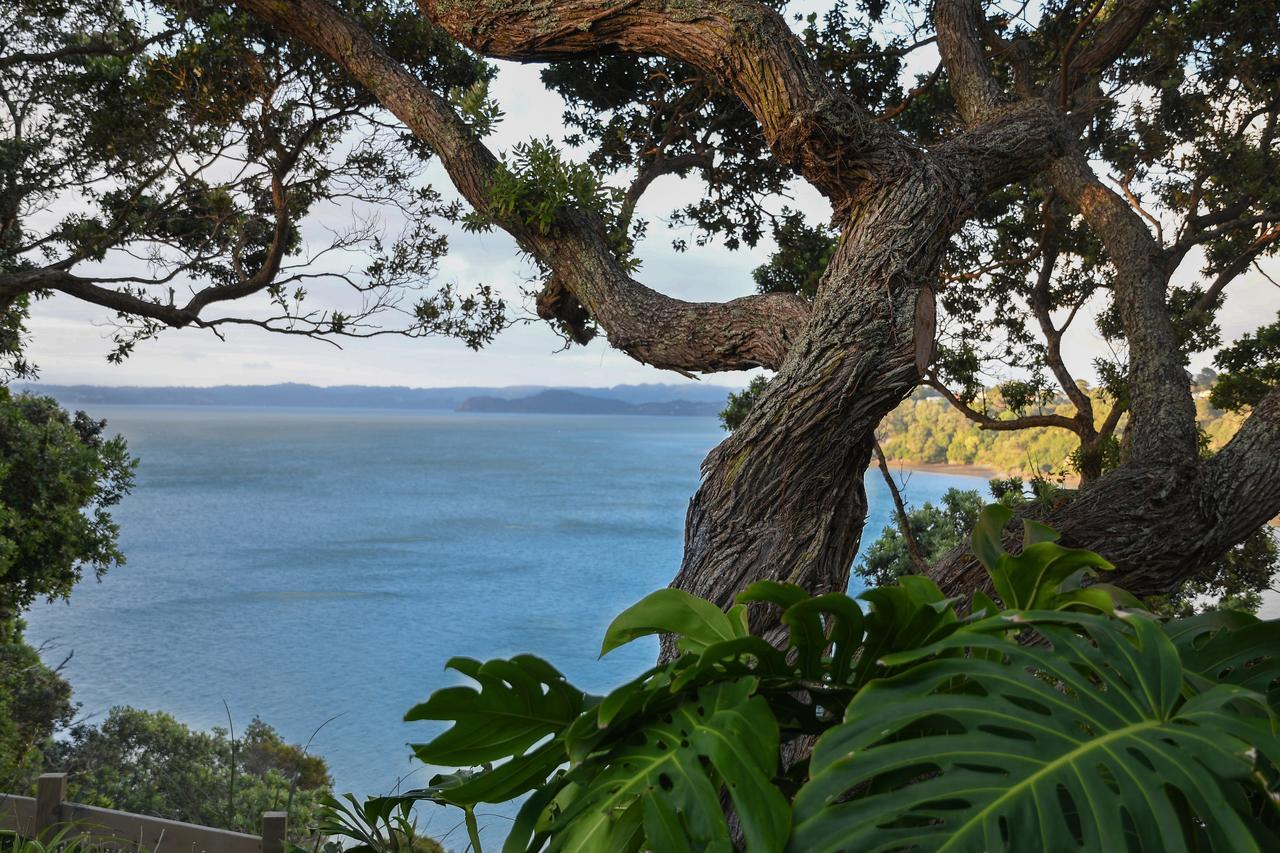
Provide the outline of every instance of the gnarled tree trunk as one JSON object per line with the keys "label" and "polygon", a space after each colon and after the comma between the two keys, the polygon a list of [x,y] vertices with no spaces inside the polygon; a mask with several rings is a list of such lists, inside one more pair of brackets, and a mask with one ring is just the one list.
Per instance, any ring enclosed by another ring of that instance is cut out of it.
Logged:
{"label": "gnarled tree trunk", "polygon": [[[1083,154],[1069,152],[1069,91],[1114,60],[1139,33],[1158,4],[1142,0],[1111,14],[1090,47],[1063,67],[1060,92],[1005,91],[990,68],[984,21],[974,0],[939,0],[934,5],[939,48],[967,130],[927,151],[871,117],[826,74],[776,11],[752,0],[627,0],[417,0],[423,14],[466,46],[486,56],[533,63],[620,53],[665,57],[693,65],[751,110],[774,156],[828,197],[843,224],[842,237],[811,309],[795,296],[759,294],[721,304],[676,301],[636,281],[610,250],[600,218],[586,210],[559,210],[551,228],[533,228],[516,213],[492,214],[496,158],[443,98],[387,55],[369,33],[324,0],[237,0],[238,5],[327,55],[370,92],[436,153],[460,193],[550,270],[543,310],[574,327],[594,319],[617,347],[641,361],[685,373],[770,367],[779,372],[741,427],[709,455],[688,513],[684,556],[675,585],[725,605],[750,582],[766,578],[795,582],[817,593],[845,588],[867,511],[863,480],[879,421],[915,388],[933,352],[937,272],[948,241],[984,196],[1009,183],[1045,175],[1064,202],[1104,240],[1116,268],[1117,301],[1130,343],[1130,464],[1088,484],[1076,499],[1048,514],[1070,543],[1096,548],[1123,566],[1119,580],[1138,593],[1162,591],[1239,540],[1280,509],[1280,398],[1272,394],[1227,449],[1209,462],[1196,460],[1194,413],[1165,301],[1166,278],[1157,247],[1139,218],[1096,178]],[[980,581],[973,564],[956,555],[933,572],[951,592],[965,592]]]}
{"label": "gnarled tree trunk", "polygon": [[924,158],[910,173],[873,191],[856,206],[821,285],[810,322],[748,418],[703,464],[704,479],[688,510],[685,556],[674,585],[727,606],[748,583],[764,578],[792,582],[818,593],[845,589],[867,510],[863,479],[871,454],[875,427],[918,383],[920,370],[932,356],[937,268],[949,237],[962,217],[955,183],[936,162]]}

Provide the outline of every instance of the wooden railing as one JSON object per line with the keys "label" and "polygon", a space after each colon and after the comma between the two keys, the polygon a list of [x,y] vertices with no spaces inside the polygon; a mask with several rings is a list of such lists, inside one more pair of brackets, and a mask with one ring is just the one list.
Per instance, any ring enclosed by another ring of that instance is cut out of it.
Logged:
{"label": "wooden railing", "polygon": [[282,853],[287,832],[287,816],[285,812],[265,812],[262,817],[262,836],[253,835],[91,806],[66,801],[67,774],[46,774],[39,777],[36,798],[0,793],[0,830],[12,830],[26,837],[46,839],[65,829],[64,840],[79,838],[101,849],[122,849],[160,853]]}

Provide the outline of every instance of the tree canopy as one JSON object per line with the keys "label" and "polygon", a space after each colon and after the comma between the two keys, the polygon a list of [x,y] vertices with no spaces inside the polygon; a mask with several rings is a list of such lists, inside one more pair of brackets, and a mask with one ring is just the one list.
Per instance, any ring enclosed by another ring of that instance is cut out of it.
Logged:
{"label": "tree canopy", "polygon": [[[598,0],[115,2],[26,0],[3,17],[0,57],[8,111],[0,288],[10,306],[0,343],[19,357],[24,306],[54,289],[120,313],[115,358],[165,326],[255,326],[309,336],[448,333],[478,347],[508,322],[507,308],[486,282],[468,290],[435,277],[448,226],[506,231],[532,262],[534,309],[571,343],[600,335],[636,360],[686,374],[766,368],[776,372],[729,438],[709,456],[687,519],[685,555],[676,585],[724,605],[752,579],[792,580],[817,593],[844,588],[867,506],[861,483],[881,420],[922,384],[932,386],[969,419],[992,431],[1051,426],[1074,434],[1086,489],[1038,512],[1073,545],[1098,549],[1119,566],[1117,581],[1144,595],[1168,592],[1243,541],[1280,510],[1280,411],[1266,329],[1239,343],[1223,340],[1215,312],[1280,242],[1280,202],[1275,181],[1280,90],[1280,11],[1268,0],[1048,0],[1019,4],[965,0],[793,3],[744,0]],[[698,194],[670,214],[687,232],[677,249],[777,243],[777,254],[727,303],[673,299],[637,265],[636,243],[649,235],[636,201],[662,175],[689,177]],[[541,64],[543,83],[566,101],[565,134],[494,152],[486,140],[503,111],[488,95],[489,59]],[[1187,359],[1222,346],[1224,374],[1249,380],[1241,429],[1211,458],[1202,456]],[[1063,341],[1096,332],[1115,354],[1092,365],[1106,399],[1087,394]],[[973,557],[953,552],[929,570],[947,593],[984,582]],[[356,211],[356,224],[317,250],[307,223],[332,201]],[[786,196],[801,181],[825,198],[830,218],[809,219]],[[992,417],[978,391],[995,383],[1014,417]],[[332,297],[341,283],[354,303],[312,304],[311,290]],[[429,160],[453,188],[428,188],[421,170]],[[408,226],[397,240],[370,224],[375,215]],[[104,273],[110,258],[137,262],[124,277]],[[1045,411],[1061,395],[1066,411]]]}
{"label": "tree canopy", "polygon": [[45,766],[49,771],[66,772],[70,775],[69,798],[77,802],[250,833],[259,833],[262,812],[288,810],[290,823],[299,836],[315,826],[320,800],[330,793],[331,782],[325,760],[283,740],[273,728],[255,717],[237,737],[227,729],[196,731],[164,713],[117,706],[98,725],[80,724],[69,729],[68,736],[46,745]]}
{"label": "tree canopy", "polygon": [[79,412],[71,415],[50,398],[25,394],[14,395],[0,387],[0,624],[10,619],[40,597],[66,598],[86,569],[100,577],[110,567],[125,560],[117,545],[118,528],[109,512],[132,487],[135,461],[129,456],[124,438],[105,436],[106,423]]}
{"label": "tree canopy", "polygon": [[[120,361],[141,341],[168,327],[194,326],[215,331],[244,323],[287,334],[330,337],[447,333],[478,347],[505,324],[504,306],[488,287],[436,281],[437,264],[446,247],[438,226],[458,219],[462,210],[420,179],[431,152],[387,121],[370,94],[303,44],[224,4],[138,0],[20,0],[0,14],[0,114],[5,132],[0,144],[0,300],[6,308],[11,372],[31,373],[15,342],[30,301],[58,291],[110,309],[118,323],[110,358]],[[419,79],[458,97],[482,89],[493,72],[401,4],[353,4],[350,8]]]}

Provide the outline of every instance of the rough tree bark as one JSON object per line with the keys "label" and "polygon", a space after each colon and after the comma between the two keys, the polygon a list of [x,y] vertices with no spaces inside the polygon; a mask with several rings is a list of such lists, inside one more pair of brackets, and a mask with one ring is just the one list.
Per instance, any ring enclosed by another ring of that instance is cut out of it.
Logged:
{"label": "rough tree bark", "polygon": [[[765,577],[795,582],[817,593],[845,588],[868,508],[862,483],[879,421],[916,387],[933,354],[939,266],[950,239],[986,193],[1011,182],[1047,173],[1064,200],[1106,238],[1117,269],[1121,314],[1131,341],[1133,466],[1102,477],[1049,518],[1073,542],[1095,547],[1126,567],[1124,579],[1136,592],[1160,591],[1173,578],[1224,550],[1280,508],[1280,398],[1273,394],[1220,456],[1197,463],[1190,393],[1174,355],[1172,332],[1149,232],[1068,147],[1070,94],[1118,55],[1145,25],[1154,3],[1134,3],[1063,72],[1063,91],[1004,93],[988,67],[977,5],[969,0],[942,0],[935,6],[939,45],[968,131],[928,151],[871,119],[827,78],[779,15],[750,0],[471,0],[418,0],[422,13],[466,46],[488,57],[534,62],[617,53],[663,56],[692,64],[738,97],[754,114],[773,153],[830,198],[841,226],[840,241],[811,308],[794,297],[755,296],[720,305],[673,300],[633,280],[609,252],[601,224],[582,211],[564,211],[550,233],[539,233],[512,216],[495,222],[553,271],[540,309],[573,325],[594,318],[615,345],[642,361],[684,372],[770,367],[779,371],[742,426],[705,459],[702,483],[688,509],[684,558],[675,585],[725,605],[748,583]],[[237,0],[240,6],[315,47],[346,70],[435,151],[464,198],[486,210],[496,160],[445,101],[389,58],[366,32],[322,0]],[[958,558],[937,567],[934,574],[953,592],[974,586],[973,566]]]}
{"label": "rough tree bark", "polygon": [[[1129,425],[1125,434],[1126,458],[1120,468],[1084,484],[1076,497],[1037,516],[1062,533],[1064,544],[1099,551],[1118,567],[1107,579],[1138,595],[1166,594],[1280,512],[1280,392],[1271,393],[1254,411],[1235,439],[1210,461],[1199,461],[1195,409],[1167,301],[1170,265],[1148,226],[1125,200],[1101,182],[1082,153],[1072,150],[1052,164],[1046,174],[1058,196],[1085,220],[1106,246],[1113,267],[1116,301],[1129,349]],[[1007,99],[991,73],[979,33],[980,10],[974,0],[942,0],[935,9],[940,51],[954,82],[953,93],[967,123],[982,122]],[[1063,75],[1063,90],[1044,94],[1066,102],[1073,93],[1065,85],[1105,66],[1126,48],[1159,4],[1143,0],[1109,22],[1103,37]],[[962,595],[985,582],[985,575],[966,548],[959,548],[939,561],[929,573],[947,593]],[[1005,533],[1012,540],[1018,536],[1012,525]]]}
{"label": "rough tree bark", "polygon": [[843,221],[841,240],[822,281],[808,322],[744,424],[703,462],[704,478],[687,515],[685,555],[674,585],[726,606],[747,583],[764,578],[787,580],[819,593],[846,587],[867,509],[862,481],[878,422],[911,392],[933,353],[936,274],[948,241],[984,192],[1042,169],[1064,148],[1065,124],[1043,104],[1016,105],[934,152],[921,151],[875,124],[830,85],[780,17],[756,3],[601,2],[463,3],[419,0],[426,14],[466,45],[489,56],[531,61],[613,52],[659,54],[697,65],[739,96],[757,118],[776,155],[830,197]]}

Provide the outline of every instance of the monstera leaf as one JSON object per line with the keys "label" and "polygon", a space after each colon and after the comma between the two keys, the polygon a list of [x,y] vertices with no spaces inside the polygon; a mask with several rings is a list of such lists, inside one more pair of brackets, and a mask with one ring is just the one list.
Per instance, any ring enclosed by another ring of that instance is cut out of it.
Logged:
{"label": "monstera leaf", "polygon": [[[581,714],[586,696],[567,682],[562,674],[545,661],[530,655],[521,655],[508,660],[492,660],[484,663],[468,658],[453,658],[447,666],[473,679],[480,687],[459,686],[442,689],[406,713],[406,721],[450,721],[453,725],[430,742],[413,746],[417,758],[428,764],[457,767],[474,767],[507,760],[502,764],[484,773],[462,773],[435,778],[431,789],[416,794],[465,807],[482,802],[501,802],[538,787],[564,760],[564,750],[556,739]],[[549,735],[555,736],[551,741],[529,750]]]}
{"label": "monstera leaf", "polygon": [[602,644],[601,655],[643,636],[662,634],[675,635],[680,651],[700,651],[713,644],[748,635],[745,608],[737,607],[726,613],[713,603],[677,589],[667,588],[652,593],[616,617],[607,630]]}
{"label": "monstera leaf", "polygon": [[764,698],[752,695],[756,686],[752,678],[704,687],[675,708],[629,731],[626,738],[571,770],[552,798],[535,796],[525,806],[505,849],[537,849],[537,833],[550,838],[551,848],[578,851],[621,851],[647,848],[666,851],[734,850],[722,804],[721,793],[726,788],[739,820],[748,851],[780,851],[790,830],[789,804],[772,782],[778,761],[779,730],[774,717]]}
{"label": "monstera leaf", "polygon": [[[1216,684],[1201,692],[1190,689],[1177,649],[1155,621],[1058,612],[1009,613],[956,632],[929,647],[892,656],[885,663],[907,667],[898,675],[870,683],[848,705],[845,720],[819,739],[810,764],[810,780],[795,798],[792,848],[798,851],[920,849],[999,851],[1034,849],[1146,850],[1211,849],[1230,851],[1274,849],[1275,802],[1258,765],[1280,762],[1275,719],[1259,694],[1231,684]],[[1020,643],[1008,637],[1011,627],[1037,634],[1040,642]]]}
{"label": "monstera leaf", "polygon": [[788,645],[795,653],[795,667],[800,677],[806,679],[820,679],[825,677],[835,684],[846,683],[852,671],[854,660],[863,640],[865,617],[855,601],[846,595],[831,593],[814,597],[797,585],[772,581],[761,581],[750,585],[736,600],[744,604],[759,602],[775,605],[782,610],[781,621],[788,630]]}
{"label": "monstera leaf", "polygon": [[1185,666],[1210,681],[1240,685],[1266,695],[1272,710],[1280,714],[1280,622],[1260,620],[1250,614],[1236,611],[1215,611],[1166,623],[1165,630],[1177,648]]}
{"label": "monstera leaf", "polygon": [[859,656],[854,682],[859,686],[874,677],[885,673],[884,657],[898,651],[919,648],[940,639],[960,627],[961,622],[953,607],[958,599],[945,597],[933,581],[921,576],[903,575],[896,585],[879,587],[865,592],[859,597],[870,605],[863,648]]}

